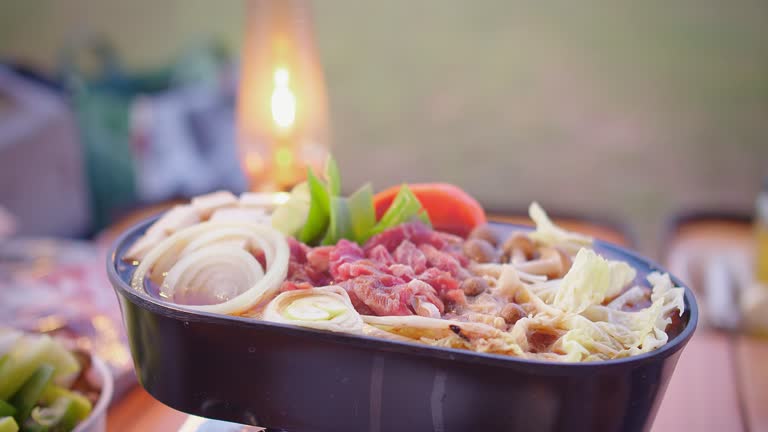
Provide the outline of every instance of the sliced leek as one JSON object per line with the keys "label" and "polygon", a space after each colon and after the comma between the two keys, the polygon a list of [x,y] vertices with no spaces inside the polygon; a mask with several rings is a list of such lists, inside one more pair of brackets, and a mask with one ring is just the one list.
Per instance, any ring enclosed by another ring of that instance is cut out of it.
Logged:
{"label": "sliced leek", "polygon": [[337,285],[317,288],[289,291],[280,294],[267,305],[262,318],[266,321],[296,325],[303,327],[336,332],[355,333],[361,333],[363,328],[363,320],[353,306],[346,291]]}

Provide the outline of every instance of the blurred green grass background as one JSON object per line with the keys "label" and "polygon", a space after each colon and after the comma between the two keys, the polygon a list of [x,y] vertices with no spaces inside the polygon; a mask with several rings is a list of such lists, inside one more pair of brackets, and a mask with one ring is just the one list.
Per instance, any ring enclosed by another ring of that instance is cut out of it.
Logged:
{"label": "blurred green grass background", "polygon": [[[324,64],[331,105],[333,146],[348,189],[371,179],[378,188],[402,181],[451,181],[466,188],[490,209],[522,209],[533,199],[554,210],[608,216],[627,222],[637,232],[643,252],[656,253],[661,228],[668,214],[689,207],[749,212],[763,176],[768,172],[768,2],[757,0],[618,1],[494,1],[361,2],[346,0],[312,3],[321,60]],[[167,62],[171,55],[192,40],[214,35],[237,51],[243,26],[243,2],[71,0],[66,2],[34,0],[1,6],[0,54],[28,59],[31,63],[52,65],[64,36],[87,31],[103,32],[112,38],[129,64],[138,68]]]}

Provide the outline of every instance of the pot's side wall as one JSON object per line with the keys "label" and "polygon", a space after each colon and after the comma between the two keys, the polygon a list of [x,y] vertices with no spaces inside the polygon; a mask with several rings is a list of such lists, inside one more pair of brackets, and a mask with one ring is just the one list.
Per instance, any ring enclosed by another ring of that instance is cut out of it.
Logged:
{"label": "pot's side wall", "polygon": [[567,431],[586,430],[598,432],[645,431],[649,429],[678,356],[619,367],[591,369],[565,376],[538,375],[535,364],[526,372],[505,368],[411,355],[401,352],[374,351],[363,347],[268,328],[251,328],[164,316],[143,308],[120,296],[138,377],[142,385],[158,400],[178,410],[205,417],[282,429],[292,432],[424,431],[463,432],[470,430],[495,431]]}

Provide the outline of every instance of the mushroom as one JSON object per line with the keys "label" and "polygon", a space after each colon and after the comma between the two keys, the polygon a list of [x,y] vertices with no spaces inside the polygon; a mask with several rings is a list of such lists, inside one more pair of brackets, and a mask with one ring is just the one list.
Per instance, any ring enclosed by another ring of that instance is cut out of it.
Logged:
{"label": "mushroom", "polygon": [[560,256],[563,267],[562,272],[563,277],[570,269],[573,263],[571,256],[561,248],[558,247],[554,249],[556,249]]}
{"label": "mushroom", "polygon": [[493,291],[497,297],[509,301],[514,301],[515,297],[519,291],[523,288],[523,284],[518,275],[518,271],[512,266],[503,264],[497,284]]}
{"label": "mushroom", "polygon": [[524,233],[519,231],[513,233],[507,238],[502,247],[504,257],[514,264],[517,264],[533,258],[536,251],[535,243]]}
{"label": "mushroom", "polygon": [[519,305],[515,303],[510,302],[505,305],[500,312],[499,315],[508,324],[513,325],[520,319],[527,315],[526,311]]}
{"label": "mushroom", "polygon": [[480,277],[470,277],[461,282],[460,287],[466,295],[471,296],[476,296],[482,293],[488,289],[488,284],[484,278]]}
{"label": "mushroom", "polygon": [[487,224],[481,224],[474,228],[469,234],[468,239],[477,239],[484,240],[489,243],[496,248],[499,244],[500,240],[497,232]]}
{"label": "mushroom", "polygon": [[570,267],[570,257],[555,248],[549,247],[544,247],[540,249],[539,258],[521,263],[516,263],[515,266],[519,271],[531,274],[545,275],[550,279],[555,279],[560,278],[565,275]]}
{"label": "mushroom", "polygon": [[470,238],[463,244],[463,253],[469,258],[479,263],[483,263],[496,262],[498,254],[494,246],[486,240],[478,238]]}

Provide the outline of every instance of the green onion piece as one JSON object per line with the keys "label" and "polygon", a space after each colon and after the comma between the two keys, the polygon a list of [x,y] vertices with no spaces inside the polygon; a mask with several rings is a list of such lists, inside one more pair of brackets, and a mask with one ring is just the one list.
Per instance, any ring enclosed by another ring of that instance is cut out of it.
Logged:
{"label": "green onion piece", "polygon": [[19,341],[11,352],[6,356],[4,361],[0,365],[0,399],[7,400],[14,394],[15,394],[24,383],[34,372],[37,367],[43,362],[48,348],[49,341],[42,339],[24,337]]}
{"label": "green onion piece", "polygon": [[376,223],[375,209],[373,203],[373,194],[371,184],[365,184],[348,198],[348,202],[352,226],[353,240],[362,245],[369,237],[372,229]]}
{"label": "green onion piece", "polygon": [[326,321],[331,320],[341,314],[348,311],[346,305],[339,301],[325,297],[318,298],[306,297],[294,301],[286,307],[283,312],[285,316],[291,319],[301,321]]}
{"label": "green onion piece", "polygon": [[325,176],[328,182],[328,191],[330,196],[339,196],[341,191],[341,182],[338,167],[334,159],[330,155],[326,161],[325,172]]}
{"label": "green onion piece", "polygon": [[301,182],[293,188],[287,201],[276,209],[272,216],[272,226],[287,236],[294,236],[304,227],[307,220],[310,209],[310,193],[309,188],[306,182]]}
{"label": "green onion piece", "polygon": [[322,242],[325,245],[333,245],[343,238],[352,239],[353,235],[350,212],[347,198],[333,196],[331,199],[330,218],[329,225],[326,235]]}
{"label": "green onion piece", "polygon": [[403,183],[395,198],[390,206],[379,221],[370,232],[370,236],[377,234],[387,229],[410,221],[415,218],[431,226],[429,218],[426,212],[419,201],[407,185]]}
{"label": "green onion piece", "polygon": [[328,191],[325,186],[316,176],[310,167],[307,176],[307,183],[309,188],[310,198],[310,206],[308,215],[305,223],[297,239],[305,244],[315,244],[320,239],[327,228],[329,223],[330,201]]}
{"label": "green onion piece", "polygon": [[429,217],[429,215],[426,210],[422,208],[421,211],[418,212],[416,216],[417,219],[426,225],[431,227],[432,226],[431,221]]}
{"label": "green onion piece", "polygon": [[47,335],[27,335],[20,338],[15,344],[5,361],[0,364],[0,400],[7,400],[20,389],[25,382],[42,363],[52,365],[55,369],[56,378],[63,377],[77,372],[80,367],[74,356],[62,345],[52,339]]}
{"label": "green onion piece", "polygon": [[17,411],[15,407],[7,402],[2,400],[0,400],[0,417],[13,416],[16,412]]}
{"label": "green onion piece", "polygon": [[18,432],[19,428],[18,425],[13,417],[2,417],[0,420],[0,432]]}
{"label": "green onion piece", "polygon": [[51,365],[44,364],[38,368],[26,382],[22,386],[19,391],[8,401],[16,407],[17,411],[14,417],[18,423],[23,423],[27,418],[38,401],[43,392],[48,385],[52,378],[54,373],[54,369]]}
{"label": "green onion piece", "polygon": [[81,420],[86,418],[92,410],[92,405],[91,401],[81,394],[56,385],[50,385],[45,390],[41,396],[40,401],[43,405],[52,405],[57,399],[66,398],[72,400],[77,416],[77,418]]}
{"label": "green onion piece", "polygon": [[52,430],[50,427],[39,424],[30,417],[23,423],[21,431],[24,432],[57,432],[56,430]]}
{"label": "green onion piece", "polygon": [[60,397],[52,405],[45,407],[37,407],[32,410],[30,419],[40,425],[59,431],[71,431],[82,419],[79,414],[76,404],[73,399],[66,397]]}

